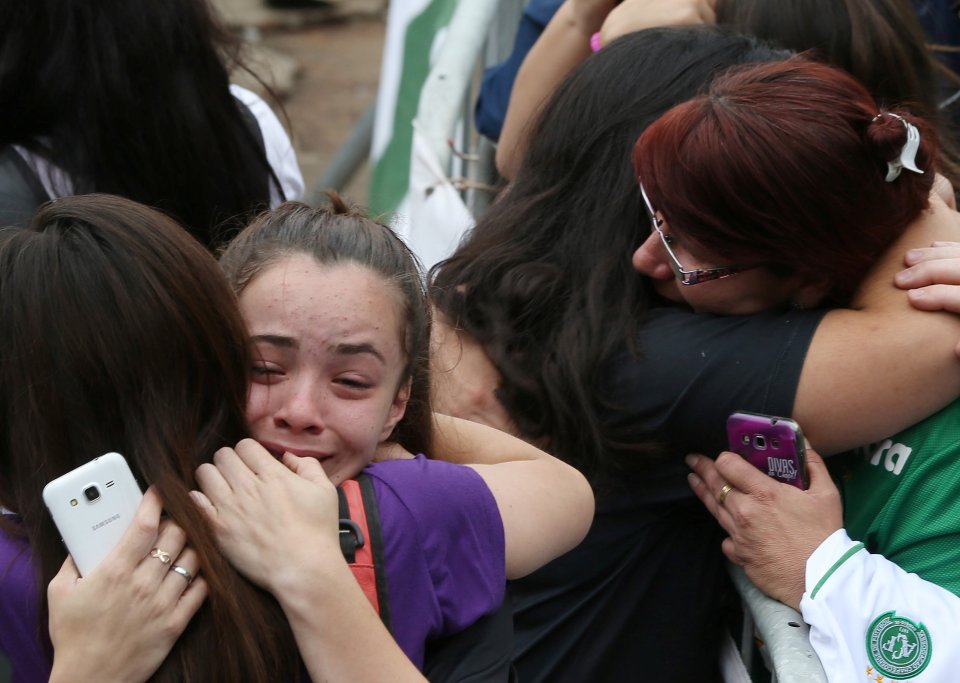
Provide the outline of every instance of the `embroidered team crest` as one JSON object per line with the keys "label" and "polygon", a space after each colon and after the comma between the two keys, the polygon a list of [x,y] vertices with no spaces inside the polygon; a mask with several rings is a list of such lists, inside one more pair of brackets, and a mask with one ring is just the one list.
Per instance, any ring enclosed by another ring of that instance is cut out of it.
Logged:
{"label": "embroidered team crest", "polygon": [[928,664],[931,656],[932,646],[928,630],[924,625],[896,615],[893,610],[880,615],[871,625],[867,634],[867,649],[870,660],[878,672],[889,678],[899,680],[911,678],[920,674]]}

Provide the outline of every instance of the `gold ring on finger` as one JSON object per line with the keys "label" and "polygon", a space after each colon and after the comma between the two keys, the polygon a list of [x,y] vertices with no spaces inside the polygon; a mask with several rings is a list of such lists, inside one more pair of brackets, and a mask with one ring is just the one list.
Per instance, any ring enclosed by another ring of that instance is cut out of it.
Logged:
{"label": "gold ring on finger", "polygon": [[155,547],[150,553],[150,557],[158,559],[162,564],[166,565],[171,563],[171,558],[169,553],[160,549]]}

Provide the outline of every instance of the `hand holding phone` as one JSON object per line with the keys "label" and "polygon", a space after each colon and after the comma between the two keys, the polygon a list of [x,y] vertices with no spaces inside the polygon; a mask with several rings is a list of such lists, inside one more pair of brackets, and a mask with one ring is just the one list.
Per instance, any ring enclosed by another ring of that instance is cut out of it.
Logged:
{"label": "hand holding phone", "polygon": [[[76,564],[68,559],[46,588],[49,601],[49,631],[55,654],[49,683],[84,681],[147,681],[162,663],[206,597],[207,585],[201,573],[198,554],[186,545],[186,533],[170,520],[161,521],[163,502],[155,489],[148,489],[136,514],[135,520],[103,561],[80,582]],[[195,577],[192,582],[185,581],[184,575],[159,562],[149,551],[158,547],[164,549],[176,563]]]}
{"label": "hand holding phone", "polygon": [[805,456],[805,441],[802,433],[796,422],[787,418],[744,412],[735,412],[729,416],[727,423],[729,450],[739,454],[760,470],[777,480],[804,489],[808,487]]}
{"label": "hand holding phone", "polygon": [[123,456],[117,453],[107,453],[48,483],[43,490],[43,499],[82,577],[88,575],[114,547],[134,517],[143,495]]}

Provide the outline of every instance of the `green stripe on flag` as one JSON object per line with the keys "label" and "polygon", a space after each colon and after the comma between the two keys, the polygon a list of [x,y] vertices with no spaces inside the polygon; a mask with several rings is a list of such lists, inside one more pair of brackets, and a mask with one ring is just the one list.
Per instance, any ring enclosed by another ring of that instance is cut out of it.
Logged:
{"label": "green stripe on flag", "polygon": [[403,62],[393,122],[393,134],[373,170],[370,195],[370,207],[374,213],[382,213],[397,209],[408,191],[413,134],[412,122],[416,114],[421,90],[429,73],[431,48],[436,34],[449,24],[458,0],[432,0],[422,13],[409,23],[404,37]]}

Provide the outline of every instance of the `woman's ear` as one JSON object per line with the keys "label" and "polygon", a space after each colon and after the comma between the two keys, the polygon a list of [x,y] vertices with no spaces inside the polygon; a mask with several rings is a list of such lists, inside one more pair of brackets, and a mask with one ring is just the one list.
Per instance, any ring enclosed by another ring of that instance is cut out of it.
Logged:
{"label": "woman's ear", "polygon": [[403,418],[410,397],[412,384],[412,377],[402,384],[398,390],[391,406],[382,432],[380,437],[380,441],[384,441],[389,437],[397,423]]}

